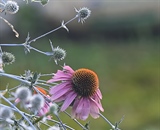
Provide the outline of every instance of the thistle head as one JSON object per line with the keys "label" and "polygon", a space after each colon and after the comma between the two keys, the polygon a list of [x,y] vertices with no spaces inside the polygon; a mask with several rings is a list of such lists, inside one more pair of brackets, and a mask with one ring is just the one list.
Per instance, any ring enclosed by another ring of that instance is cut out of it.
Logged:
{"label": "thistle head", "polygon": [[17,3],[17,2],[10,0],[9,0],[4,4],[4,8],[5,12],[12,14],[14,14],[18,12],[19,8],[18,4]]}
{"label": "thistle head", "polygon": [[15,60],[15,56],[11,53],[7,52],[3,52],[2,54],[2,58],[3,64],[12,64]]}
{"label": "thistle head", "polygon": [[77,12],[78,19],[78,22],[82,22],[81,23],[85,22],[86,19],[91,15],[91,11],[86,7],[82,7],[84,8],[80,8],[78,11],[75,7],[75,11]]}
{"label": "thistle head", "polygon": [[66,56],[66,51],[63,49],[59,47],[55,47],[57,48],[53,48],[53,56],[52,57],[56,63],[57,65],[57,61],[63,60]]}

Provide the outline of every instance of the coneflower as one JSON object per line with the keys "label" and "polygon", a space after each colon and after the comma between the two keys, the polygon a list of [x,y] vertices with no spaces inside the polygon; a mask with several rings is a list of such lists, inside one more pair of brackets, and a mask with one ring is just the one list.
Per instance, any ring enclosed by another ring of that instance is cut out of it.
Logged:
{"label": "coneflower", "polygon": [[89,114],[94,118],[98,118],[99,116],[99,110],[104,111],[101,104],[100,100],[102,99],[102,95],[99,89],[99,82],[97,74],[91,70],[83,68],[75,71],[71,68],[68,66],[64,66],[62,71],[60,70],[57,71],[53,77],[53,78],[48,81],[48,83],[56,82],[58,81],[62,81],[61,83],[55,86],[50,89],[51,99],[56,102],[59,102],[64,101],[64,102],[60,110],[63,111],[65,111],[71,104],[72,108],[72,117],[75,118],[75,117],[79,119],[84,120],[88,118]]}

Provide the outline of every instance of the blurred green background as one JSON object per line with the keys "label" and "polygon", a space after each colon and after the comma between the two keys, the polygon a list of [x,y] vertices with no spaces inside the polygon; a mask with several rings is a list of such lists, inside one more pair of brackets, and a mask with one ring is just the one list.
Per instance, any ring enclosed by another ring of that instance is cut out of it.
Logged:
{"label": "blurred green background", "polygon": [[[91,17],[88,18],[84,24],[79,23],[75,20],[67,26],[70,30],[69,34],[63,29],[57,31],[43,38],[38,40],[34,43],[32,45],[43,51],[51,51],[49,43],[49,38],[53,43],[54,47],[59,46],[67,51],[67,56],[64,61],[59,62],[62,66],[64,62],[75,70],[81,68],[88,68],[93,70],[98,74],[100,82],[100,86],[103,96],[102,104],[105,110],[103,114],[106,117],[113,123],[118,122],[124,114],[125,118],[120,127],[124,130],[160,130],[160,104],[159,73],[160,61],[159,57],[160,31],[160,21],[159,17],[160,9],[160,1],[133,1],[130,0],[126,1],[100,1],[62,1],[55,1],[50,0],[49,4],[43,7],[37,3],[30,3],[26,5],[23,1],[17,1],[21,4],[19,13],[14,15],[6,14],[8,15],[0,14],[2,16],[11,22],[20,34],[20,38],[15,38],[9,27],[2,21],[0,21],[0,43],[22,43],[24,42],[28,32],[29,32],[32,39],[59,26],[62,20],[67,21],[76,15],[74,8],[87,7],[92,11]],[[56,71],[61,68],[55,65],[54,61],[49,61],[50,57],[48,57],[33,51],[26,55],[25,55],[22,47],[2,47],[3,51],[8,51],[13,53],[16,57],[16,62],[4,68],[5,72],[18,75],[22,75],[25,69],[41,73],[51,73]],[[110,126],[101,118],[95,120],[90,118],[85,121],[81,121],[82,125],[90,121],[90,126],[91,130],[109,130]],[[0,77],[0,89],[4,89],[8,82],[10,87],[13,87],[19,84],[18,82],[4,77]],[[82,129],[71,119],[61,112],[60,116],[63,122],[78,130]],[[50,77],[46,77],[47,81]]]}

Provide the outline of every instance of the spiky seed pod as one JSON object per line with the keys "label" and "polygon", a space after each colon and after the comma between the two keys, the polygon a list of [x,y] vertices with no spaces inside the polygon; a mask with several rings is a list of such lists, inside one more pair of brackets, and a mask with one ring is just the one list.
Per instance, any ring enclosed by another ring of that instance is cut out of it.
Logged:
{"label": "spiky seed pod", "polygon": [[15,60],[15,56],[11,53],[7,52],[3,52],[2,54],[2,58],[3,64],[12,64]]}
{"label": "spiky seed pod", "polygon": [[75,10],[78,14],[78,22],[82,22],[81,23],[85,22],[86,19],[91,15],[91,11],[86,7],[82,7],[84,8],[80,8],[78,11],[75,7]]}
{"label": "spiky seed pod", "polygon": [[4,8],[5,12],[12,14],[14,14],[18,12],[19,8],[18,4],[17,3],[17,2],[10,0],[9,0],[5,3]]}
{"label": "spiky seed pod", "polygon": [[66,56],[66,51],[64,49],[57,47],[53,49],[53,54],[52,59],[53,57],[57,65],[57,61],[63,60]]}

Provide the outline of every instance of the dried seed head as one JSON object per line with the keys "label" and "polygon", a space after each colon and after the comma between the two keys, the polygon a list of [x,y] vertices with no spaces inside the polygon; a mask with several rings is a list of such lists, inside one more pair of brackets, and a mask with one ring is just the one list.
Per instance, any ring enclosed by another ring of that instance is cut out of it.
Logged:
{"label": "dried seed head", "polygon": [[20,87],[16,90],[15,95],[15,97],[21,101],[23,102],[28,101],[28,100],[31,96],[31,91],[26,87]]}
{"label": "dried seed head", "polygon": [[17,3],[17,2],[10,0],[9,0],[5,3],[4,8],[5,12],[12,14],[14,14],[18,12],[19,8],[18,4]]}
{"label": "dried seed head", "polygon": [[4,119],[11,118],[13,117],[13,113],[12,110],[5,107],[1,107],[0,110],[0,118]]}
{"label": "dried seed head", "polygon": [[53,57],[56,63],[57,63],[57,61],[63,60],[66,56],[66,51],[64,49],[57,47],[53,49],[53,54],[52,59]]}
{"label": "dried seed head", "polygon": [[15,56],[11,53],[7,52],[3,52],[2,54],[2,58],[3,64],[12,64],[15,60]]}
{"label": "dried seed head", "polygon": [[84,7],[78,10],[75,8],[75,10],[78,14],[78,22],[83,22],[81,23],[85,22],[86,19],[90,16],[91,12],[88,8]]}

